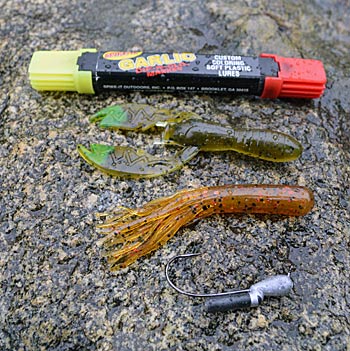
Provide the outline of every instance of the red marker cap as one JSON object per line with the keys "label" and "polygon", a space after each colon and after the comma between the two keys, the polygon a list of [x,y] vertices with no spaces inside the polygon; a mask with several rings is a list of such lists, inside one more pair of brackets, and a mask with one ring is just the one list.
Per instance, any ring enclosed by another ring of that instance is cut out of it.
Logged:
{"label": "red marker cap", "polygon": [[260,57],[273,59],[278,63],[279,67],[278,77],[265,77],[264,88],[261,97],[266,98],[317,98],[321,96],[325,88],[326,80],[326,74],[322,62],[317,60],[296,58],[287,58],[272,54],[261,54]]}

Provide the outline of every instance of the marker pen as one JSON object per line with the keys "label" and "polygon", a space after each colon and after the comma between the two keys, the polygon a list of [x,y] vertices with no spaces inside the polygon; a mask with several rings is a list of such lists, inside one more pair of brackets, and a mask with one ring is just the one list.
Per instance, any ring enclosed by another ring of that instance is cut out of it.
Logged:
{"label": "marker pen", "polygon": [[38,51],[34,53],[29,66],[29,77],[32,87],[37,90],[62,91],[76,91],[80,93],[96,93],[115,90],[124,91],[179,92],[238,94],[247,94],[259,96],[263,98],[319,98],[325,89],[326,77],[322,61],[297,58],[286,58],[271,54],[262,54],[258,57],[253,57],[236,55],[208,54],[199,54],[184,52],[164,53],[160,52],[150,53],[139,52],[97,51],[93,49],[84,49],[75,51]]}

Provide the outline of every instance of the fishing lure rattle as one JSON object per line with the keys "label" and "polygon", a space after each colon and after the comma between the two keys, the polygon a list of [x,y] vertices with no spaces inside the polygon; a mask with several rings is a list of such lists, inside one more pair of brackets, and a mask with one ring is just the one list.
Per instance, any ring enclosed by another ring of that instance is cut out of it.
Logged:
{"label": "fishing lure rattle", "polygon": [[166,265],[165,274],[167,280],[170,286],[178,292],[187,296],[193,297],[206,298],[205,307],[208,312],[223,312],[245,308],[255,307],[261,304],[265,297],[271,296],[273,297],[284,296],[288,294],[293,287],[293,283],[289,275],[278,275],[272,276],[252,285],[249,289],[237,290],[219,293],[194,293],[185,291],[177,287],[170,278],[169,272],[171,264],[176,260],[181,259],[185,259],[200,255],[196,253],[189,254],[179,255],[172,258]]}
{"label": "fishing lure rattle", "polygon": [[302,216],[306,214],[312,209],[314,202],[313,194],[309,189],[299,186],[275,185],[228,185],[208,187],[181,191],[167,197],[156,199],[137,209],[132,209],[121,207],[104,223],[98,226],[105,237],[98,242],[104,245],[105,249],[104,255],[113,270],[126,267],[134,262],[139,258],[159,248],[172,238],[182,227],[194,221],[215,214],[237,213],[282,215],[293,216]]}
{"label": "fishing lure rattle", "polygon": [[98,144],[91,144],[91,150],[78,144],[78,152],[85,161],[110,175],[135,178],[160,176],[177,170],[181,168],[201,151],[226,151],[231,150],[253,157],[274,162],[285,162],[292,161],[298,158],[302,151],[302,146],[296,139],[284,133],[265,129],[240,129],[202,121],[197,114],[190,112],[175,112],[165,109],[158,110],[145,104],[125,104],[105,108],[93,115],[90,121],[98,123],[100,127],[113,129],[128,130],[140,130],[144,131],[155,126],[165,127],[161,143],[185,147],[175,154],[165,157],[156,157],[146,152],[131,147],[121,146],[109,146]]}

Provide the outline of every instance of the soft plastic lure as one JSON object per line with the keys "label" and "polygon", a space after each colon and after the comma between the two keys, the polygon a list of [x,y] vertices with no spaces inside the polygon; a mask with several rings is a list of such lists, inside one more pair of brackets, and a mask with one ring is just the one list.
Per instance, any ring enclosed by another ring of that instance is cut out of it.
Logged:
{"label": "soft plastic lure", "polygon": [[197,146],[203,151],[224,151],[231,150],[245,154],[254,157],[275,162],[283,162],[295,160],[302,154],[302,145],[294,138],[287,134],[267,129],[250,129],[234,128],[211,122],[205,122],[201,120],[198,115],[192,112],[176,112],[166,109],[156,109],[145,104],[129,104],[110,106],[99,111],[89,120],[93,122],[99,122],[99,126],[106,128],[128,130],[146,130],[156,125],[161,126],[166,126],[163,136],[163,142],[184,146]]}
{"label": "soft plastic lure", "polygon": [[125,267],[129,265],[139,258],[155,250],[165,244],[182,227],[193,221],[215,214],[235,213],[271,214],[276,215],[299,216],[305,215],[312,209],[314,202],[312,191],[304,187],[281,185],[229,185],[210,187],[181,191],[171,196],[154,200],[137,209],[121,208],[105,223],[98,226],[106,236],[99,241],[106,247],[105,255],[113,270]]}
{"label": "soft plastic lure", "polygon": [[175,154],[168,157],[159,157],[148,153],[140,149],[133,148],[128,146],[111,146],[100,144],[90,144],[90,150],[79,144],[77,148],[80,155],[85,161],[103,172],[114,176],[134,178],[147,178],[159,176],[175,171],[183,167],[185,163],[192,159],[198,152],[198,147],[186,147],[179,151]]}
{"label": "soft plastic lure", "polygon": [[257,158],[275,162],[285,162],[297,159],[302,154],[302,145],[294,138],[284,133],[279,132],[266,129],[238,129],[213,123],[206,122],[196,119],[189,119],[178,124],[172,123],[168,124],[163,134],[163,139],[165,142],[184,146],[192,145],[197,146],[203,151],[220,151],[233,150]]}
{"label": "soft plastic lure", "polygon": [[201,121],[196,113],[188,112],[181,112],[177,113],[166,109],[158,110],[150,106],[142,104],[125,104],[108,107],[99,111],[91,118],[91,122],[98,122],[101,127],[126,130],[146,130],[156,125],[166,126],[163,136],[163,143],[180,145],[185,147],[173,156],[163,157],[158,157],[151,155],[144,151],[125,146],[110,146],[98,144],[91,144],[91,151],[81,145],[78,146],[78,151],[85,161],[106,173],[115,176],[137,178],[155,177],[178,170],[187,162],[194,158],[199,151],[220,151],[233,150],[257,158],[275,162],[285,162],[297,159],[302,151],[302,146],[297,140],[287,134],[265,129],[236,129],[214,123]]}
{"label": "soft plastic lure", "polygon": [[140,130],[144,131],[154,126],[158,122],[179,122],[192,116],[192,117],[196,114],[189,112],[178,112],[165,109],[155,109],[154,107],[144,104],[129,103],[131,104],[123,104],[106,107],[99,111],[90,118],[90,122],[97,122],[100,127],[105,128],[127,130]]}

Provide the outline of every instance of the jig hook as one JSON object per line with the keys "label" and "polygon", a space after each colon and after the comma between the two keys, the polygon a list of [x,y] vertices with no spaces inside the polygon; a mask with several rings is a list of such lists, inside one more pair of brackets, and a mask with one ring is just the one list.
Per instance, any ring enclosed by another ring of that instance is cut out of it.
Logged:
{"label": "jig hook", "polygon": [[200,253],[190,253],[176,256],[169,260],[166,266],[165,272],[166,278],[170,286],[178,292],[191,297],[202,297],[207,298],[205,305],[207,312],[224,312],[244,308],[255,307],[261,304],[265,296],[270,296],[274,297],[287,295],[293,287],[293,283],[290,277],[290,274],[286,275],[275,275],[267,278],[257,283],[252,285],[249,289],[237,290],[226,292],[202,294],[204,293],[194,293],[185,291],[176,286],[169,277],[169,268],[174,261],[178,259],[184,259],[201,255]]}

